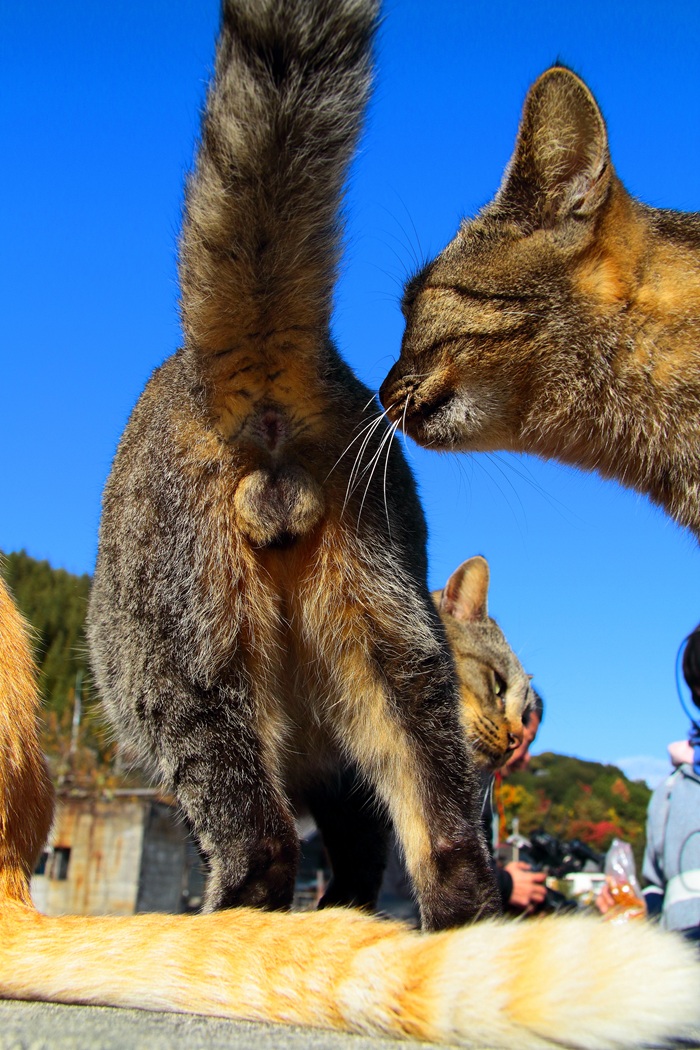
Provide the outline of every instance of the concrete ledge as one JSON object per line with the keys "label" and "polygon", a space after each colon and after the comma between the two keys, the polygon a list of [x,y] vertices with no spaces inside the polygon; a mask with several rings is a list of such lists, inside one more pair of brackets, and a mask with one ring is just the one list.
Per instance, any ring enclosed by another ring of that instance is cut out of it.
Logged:
{"label": "concrete ledge", "polygon": [[434,1044],[379,1039],[297,1027],[230,1021],[170,1013],[156,1013],[107,1007],[89,1007],[5,1000],[0,1002],[0,1050],[397,1050],[409,1047],[413,1050],[437,1050]]}

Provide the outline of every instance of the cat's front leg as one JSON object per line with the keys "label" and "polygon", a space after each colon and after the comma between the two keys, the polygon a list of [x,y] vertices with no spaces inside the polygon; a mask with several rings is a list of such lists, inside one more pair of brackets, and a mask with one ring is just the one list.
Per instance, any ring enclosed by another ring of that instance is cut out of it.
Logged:
{"label": "cat's front leg", "polygon": [[174,793],[208,861],[209,869],[204,905],[206,911],[241,906],[253,906],[268,909],[286,909],[291,906],[299,853],[299,844],[295,823],[287,802],[266,759],[266,749],[257,732],[249,698],[242,686],[219,685],[207,690],[171,681],[167,690],[161,684],[157,694],[152,694],[140,709],[165,783]]}

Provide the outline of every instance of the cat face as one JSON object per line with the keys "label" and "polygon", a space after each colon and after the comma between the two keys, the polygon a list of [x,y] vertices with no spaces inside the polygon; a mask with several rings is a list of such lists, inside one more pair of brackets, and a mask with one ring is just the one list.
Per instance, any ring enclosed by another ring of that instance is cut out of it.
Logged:
{"label": "cat face", "polygon": [[609,162],[605,127],[597,106],[586,86],[570,71],[558,67],[544,73],[528,94],[513,158],[497,196],[477,218],[463,223],[452,243],[407,284],[403,304],[406,326],[400,358],[381,387],[380,397],[390,419],[401,421],[407,433],[426,446],[459,450],[522,450],[526,433],[531,450],[541,413],[566,415],[580,406],[579,386],[595,384],[598,365],[594,348],[624,294],[618,246],[609,244],[597,221],[603,210],[623,207],[624,202],[608,200],[614,178]]}
{"label": "cat face", "polygon": [[488,616],[487,601],[489,570],[486,560],[478,555],[463,563],[450,577],[444,589],[432,594],[446,631],[457,669],[462,703],[462,719],[477,765],[485,771],[492,771],[500,767],[523,739],[523,716],[532,700],[530,681],[495,621]]}

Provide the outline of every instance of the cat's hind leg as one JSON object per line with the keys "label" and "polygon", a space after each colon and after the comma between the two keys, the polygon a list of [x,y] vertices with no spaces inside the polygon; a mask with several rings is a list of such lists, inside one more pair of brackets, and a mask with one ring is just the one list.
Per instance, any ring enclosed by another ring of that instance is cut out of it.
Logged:
{"label": "cat's hind leg", "polygon": [[206,911],[245,905],[277,910],[291,907],[299,853],[298,837],[292,812],[276,774],[274,763],[256,726],[250,698],[242,682],[198,690],[183,683],[178,687],[171,681],[167,692],[161,677],[158,690],[140,708],[165,785],[173,790],[206,858],[209,869],[204,905]]}
{"label": "cat's hind leg", "polygon": [[379,639],[374,638],[374,653],[367,653],[360,646],[341,655],[345,668],[345,697],[334,709],[341,713],[344,744],[390,814],[407,867],[417,893],[424,928],[434,930],[448,928],[496,913],[499,909],[491,860],[481,831],[478,806],[479,789],[460,719],[451,663],[446,652],[425,653],[419,660],[414,652],[400,652],[396,638],[381,651]]}

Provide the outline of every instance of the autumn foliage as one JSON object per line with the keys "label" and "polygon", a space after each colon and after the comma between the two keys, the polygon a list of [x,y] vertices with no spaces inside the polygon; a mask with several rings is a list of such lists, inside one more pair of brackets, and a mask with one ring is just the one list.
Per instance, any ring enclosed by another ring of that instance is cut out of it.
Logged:
{"label": "autumn foliage", "polygon": [[533,758],[527,771],[516,773],[503,780],[501,794],[507,830],[511,830],[513,818],[518,817],[520,833],[526,836],[533,831],[542,829],[561,839],[580,838],[598,852],[606,851],[614,837],[631,842],[639,864],[644,847],[646,812],[651,791],[644,782],[628,780],[617,767],[552,753],[544,753]]}

